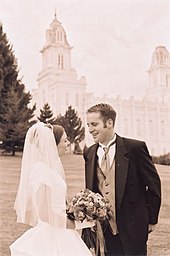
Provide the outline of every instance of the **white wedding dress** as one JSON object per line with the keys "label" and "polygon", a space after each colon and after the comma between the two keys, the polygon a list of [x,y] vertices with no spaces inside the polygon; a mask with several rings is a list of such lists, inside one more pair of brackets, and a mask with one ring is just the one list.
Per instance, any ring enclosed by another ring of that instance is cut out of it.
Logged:
{"label": "white wedding dress", "polygon": [[77,231],[69,229],[55,228],[55,227],[44,222],[40,222],[36,227],[32,228],[26,232],[10,246],[11,252],[11,256],[90,256],[92,255],[89,250],[86,246],[77,232]]}
{"label": "white wedding dress", "polygon": [[[20,237],[10,245],[11,256],[91,256],[92,254],[85,244],[76,230],[66,229],[66,191],[67,189],[61,162],[58,153],[53,135],[50,129],[46,127],[44,129],[44,124],[40,123],[32,126],[27,133],[24,149],[21,170],[20,184],[14,206],[17,216],[17,221],[33,226]],[[45,145],[47,147],[47,151],[43,151]]]}

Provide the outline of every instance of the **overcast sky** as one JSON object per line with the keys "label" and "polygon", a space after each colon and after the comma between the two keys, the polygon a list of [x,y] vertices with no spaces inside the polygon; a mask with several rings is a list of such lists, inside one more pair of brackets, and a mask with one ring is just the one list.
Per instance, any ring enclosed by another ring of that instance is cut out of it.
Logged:
{"label": "overcast sky", "polygon": [[37,84],[36,80],[38,74],[41,70],[41,55],[40,51],[45,43],[45,30],[49,28],[50,24],[54,18],[55,7],[57,11],[57,18],[61,23],[66,32],[69,44],[74,47],[72,51],[72,66],[76,69],[79,76],[84,75],[87,81],[87,90],[93,92],[97,95],[104,93],[115,96],[120,94],[124,97],[134,96],[141,97],[146,89],[148,84],[148,76],[147,71],[151,63],[151,58],[155,47],[162,45],[166,47],[170,53],[170,0],[23,0],[0,0],[0,19],[3,25],[4,31],[13,47],[15,55],[18,60],[18,65],[20,69],[20,76],[28,89],[36,88]]}

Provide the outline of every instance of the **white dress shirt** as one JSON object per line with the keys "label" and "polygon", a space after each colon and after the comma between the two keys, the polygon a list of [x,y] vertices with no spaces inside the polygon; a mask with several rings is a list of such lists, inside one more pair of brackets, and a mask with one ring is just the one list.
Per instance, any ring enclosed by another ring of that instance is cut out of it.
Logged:
{"label": "white dress shirt", "polygon": [[[104,152],[105,153],[103,148],[107,147],[116,140],[116,133],[115,135],[111,141],[106,145],[108,146],[101,144],[103,143],[99,143],[100,147],[99,145],[97,152],[99,164],[100,168],[101,166],[102,157],[104,156]],[[116,144],[114,143],[115,144],[111,145],[108,153],[110,161],[110,167],[112,164],[113,160],[115,156],[115,154]]]}

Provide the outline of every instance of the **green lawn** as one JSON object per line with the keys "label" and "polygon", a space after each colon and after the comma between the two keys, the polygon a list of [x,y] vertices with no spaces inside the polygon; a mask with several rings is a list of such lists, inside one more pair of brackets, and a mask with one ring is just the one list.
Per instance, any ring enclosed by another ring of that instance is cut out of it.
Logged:
{"label": "green lawn", "polygon": [[[12,206],[14,202],[19,181],[21,158],[21,156],[17,156],[13,157],[9,156],[0,156],[0,221],[0,256],[10,256],[9,245],[18,237],[28,229],[28,226],[16,222],[16,216]],[[158,171],[160,175],[162,181],[163,201],[160,214],[160,220],[156,230],[150,234],[148,245],[149,251],[148,256],[164,256],[162,255],[170,256],[170,238],[169,234],[170,226],[170,220],[169,216],[170,210],[170,167],[164,166],[157,166]],[[84,161],[81,155],[65,155],[62,159],[65,171],[68,188],[68,199],[72,198],[77,192],[84,188]]]}

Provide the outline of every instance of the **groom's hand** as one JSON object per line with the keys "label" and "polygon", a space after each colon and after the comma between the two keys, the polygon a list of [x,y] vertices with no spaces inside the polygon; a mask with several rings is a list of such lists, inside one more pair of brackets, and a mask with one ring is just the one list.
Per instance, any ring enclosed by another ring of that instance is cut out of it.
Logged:
{"label": "groom's hand", "polygon": [[66,225],[67,229],[75,229],[75,224],[74,220],[71,220],[67,218],[67,222]]}

